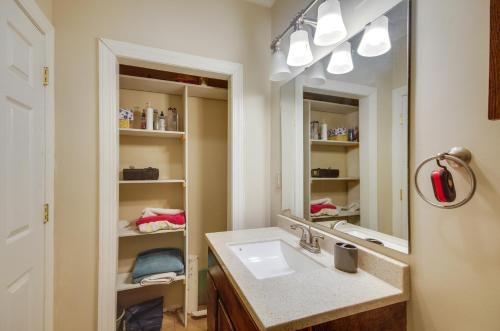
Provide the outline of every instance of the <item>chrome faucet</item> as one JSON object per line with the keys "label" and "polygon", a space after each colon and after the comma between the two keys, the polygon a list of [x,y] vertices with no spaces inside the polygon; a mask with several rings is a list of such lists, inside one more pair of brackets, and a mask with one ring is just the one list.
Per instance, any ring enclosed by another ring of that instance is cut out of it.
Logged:
{"label": "chrome faucet", "polygon": [[320,253],[321,249],[319,243],[319,239],[323,239],[325,238],[321,235],[314,235],[312,234],[310,226],[309,227],[303,226],[297,224],[293,224],[289,227],[294,230],[298,229],[302,230],[301,238],[299,243],[301,247],[307,250],[312,253]]}

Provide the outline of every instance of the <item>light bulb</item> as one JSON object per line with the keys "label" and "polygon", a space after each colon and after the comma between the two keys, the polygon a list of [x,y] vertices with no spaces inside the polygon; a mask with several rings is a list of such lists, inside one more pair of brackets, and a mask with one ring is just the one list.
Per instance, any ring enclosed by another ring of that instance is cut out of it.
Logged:
{"label": "light bulb", "polygon": [[325,46],[332,45],[342,40],[347,35],[347,31],[342,18],[340,4],[338,0],[327,0],[318,7],[318,21],[314,38],[314,44],[321,46]]}
{"label": "light bulb", "polygon": [[273,53],[272,58],[270,78],[271,81],[282,81],[287,79],[291,77],[291,72],[286,62],[286,58],[283,52],[277,47],[276,48]]}
{"label": "light bulb", "polygon": [[349,72],[353,70],[353,64],[351,50],[351,45],[348,41],[335,48],[333,52],[329,63],[327,69],[328,72],[334,74],[344,74]]}
{"label": "light bulb", "polygon": [[381,55],[387,52],[391,49],[391,43],[389,35],[388,26],[388,18],[385,16],[381,16],[366,27],[362,38],[357,50],[358,54],[362,56],[369,57],[373,57]]}
{"label": "light bulb", "polygon": [[325,84],[326,80],[323,63],[320,60],[311,67],[308,72],[307,77],[307,84],[313,86],[317,86]]}
{"label": "light bulb", "polygon": [[290,46],[288,55],[287,60],[287,65],[295,67],[304,66],[310,64],[313,60],[313,56],[310,48],[308,35],[307,31],[303,30],[296,30],[291,34],[290,39]]}

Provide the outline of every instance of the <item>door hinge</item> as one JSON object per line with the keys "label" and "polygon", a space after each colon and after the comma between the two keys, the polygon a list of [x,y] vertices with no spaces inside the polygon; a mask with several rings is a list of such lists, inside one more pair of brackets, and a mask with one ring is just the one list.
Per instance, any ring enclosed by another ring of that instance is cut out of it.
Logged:
{"label": "door hinge", "polygon": [[45,224],[49,222],[49,204],[45,203],[47,204],[44,204],[44,219],[43,223]]}
{"label": "door hinge", "polygon": [[404,190],[400,189],[400,199],[402,202],[403,198],[403,191]]}
{"label": "door hinge", "polygon": [[49,84],[49,69],[48,67],[44,67],[43,70],[43,86],[48,86]]}

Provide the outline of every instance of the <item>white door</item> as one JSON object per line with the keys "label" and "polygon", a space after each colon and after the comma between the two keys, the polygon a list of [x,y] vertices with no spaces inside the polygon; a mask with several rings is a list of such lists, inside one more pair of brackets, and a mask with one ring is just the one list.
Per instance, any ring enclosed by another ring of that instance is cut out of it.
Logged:
{"label": "white door", "polygon": [[0,0],[0,241],[0,331],[35,331],[44,329],[44,227],[43,220],[44,188],[44,95],[42,79],[44,60],[44,37],[20,8],[14,0]]}
{"label": "white door", "polygon": [[392,188],[393,194],[393,235],[404,239],[408,239],[408,184],[407,180],[408,176],[408,95],[407,86],[393,90],[392,115],[392,164],[393,184]]}

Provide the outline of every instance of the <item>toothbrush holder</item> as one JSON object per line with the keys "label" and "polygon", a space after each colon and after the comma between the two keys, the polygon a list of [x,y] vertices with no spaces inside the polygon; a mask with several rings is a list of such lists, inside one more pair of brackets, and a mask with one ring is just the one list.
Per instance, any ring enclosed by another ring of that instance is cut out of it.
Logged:
{"label": "toothbrush holder", "polygon": [[337,242],[334,247],[334,264],[337,269],[345,272],[352,273],[356,273],[358,264],[358,248],[354,245],[342,242]]}

